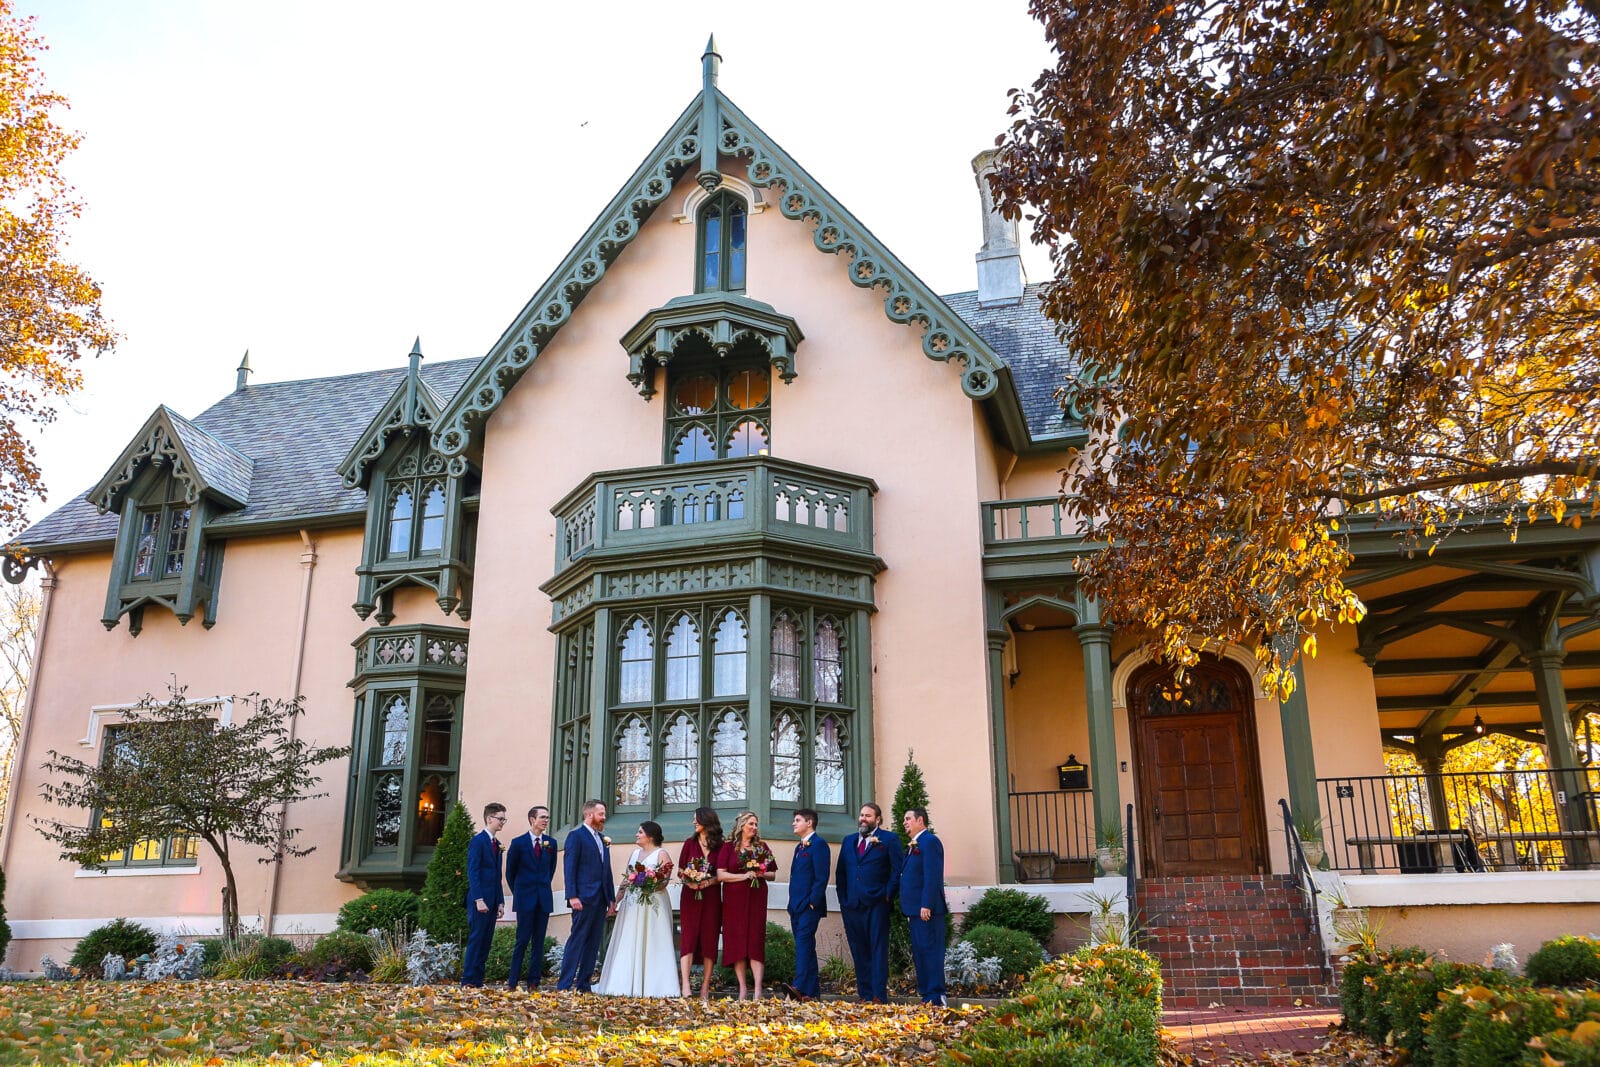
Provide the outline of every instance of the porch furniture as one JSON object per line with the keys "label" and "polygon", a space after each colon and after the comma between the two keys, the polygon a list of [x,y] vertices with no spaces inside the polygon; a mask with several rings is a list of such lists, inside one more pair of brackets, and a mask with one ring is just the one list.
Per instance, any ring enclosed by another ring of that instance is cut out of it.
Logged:
{"label": "porch furniture", "polygon": [[1055,853],[1048,851],[1029,850],[1015,852],[1017,878],[1021,883],[1039,882],[1049,882],[1053,880],[1056,862]]}
{"label": "porch furniture", "polygon": [[1521,832],[1509,832],[1497,833],[1489,839],[1496,844],[1499,859],[1495,868],[1502,871],[1523,869],[1516,846],[1524,844],[1549,843],[1561,842],[1567,861],[1564,865],[1570,868],[1589,865],[1587,856],[1574,863],[1568,843],[1583,843],[1600,847],[1600,831],[1568,831]]}
{"label": "porch furniture", "polygon": [[1399,869],[1403,873],[1436,873],[1447,866],[1459,871],[1484,869],[1471,835],[1464,830],[1446,831],[1424,831],[1406,835],[1379,835],[1346,837],[1346,844],[1356,848],[1361,873],[1370,874],[1377,871],[1375,848],[1392,847],[1396,850]]}

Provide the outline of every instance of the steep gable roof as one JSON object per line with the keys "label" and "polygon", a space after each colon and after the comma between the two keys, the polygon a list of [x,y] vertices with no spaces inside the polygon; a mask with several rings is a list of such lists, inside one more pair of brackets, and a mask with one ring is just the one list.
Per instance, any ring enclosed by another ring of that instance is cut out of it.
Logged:
{"label": "steep gable roof", "polygon": [[704,87],[505,331],[434,425],[434,447],[460,464],[486,420],[566,322],[686,171],[697,166],[697,180],[708,189],[720,183],[715,161],[722,156],[746,159],[749,184],[783,189],[776,206],[786,218],[814,225],[813,242],[820,252],[849,255],[848,277],[855,285],[880,295],[889,320],[924,330],[920,345],[926,357],[959,365],[961,386],[970,398],[992,403],[991,417],[1014,448],[1022,451],[1032,444],[1009,370],[994,349],[792,158],[715,87],[716,56],[713,45],[707,45]]}
{"label": "steep gable roof", "polygon": [[391,435],[401,431],[430,427],[446,403],[420,374],[422,356],[419,337],[410,354],[406,375],[387,400],[370,419],[366,427],[337,468],[345,488],[367,488],[373,464],[383,455]]}
{"label": "steep gable roof", "polygon": [[[243,506],[208,523],[208,530],[238,532],[292,522],[316,524],[358,520],[367,505],[364,491],[345,487],[337,470],[380,406],[405,382],[406,368],[387,369],[325,378],[256,384],[232,392],[187,423],[222,445],[252,460],[249,499]],[[115,541],[119,516],[99,513],[86,492],[46,516],[15,539],[32,553],[51,548],[95,548]],[[477,359],[434,362],[421,368],[421,379],[440,401],[453,395]]]}
{"label": "steep gable roof", "polygon": [[253,461],[246,455],[197,426],[162,404],[147,420],[104,476],[88,493],[88,498],[101,513],[119,511],[130,486],[151,465],[169,466],[174,477],[184,486],[185,499],[192,504],[206,494],[229,508],[243,507],[249,499]]}

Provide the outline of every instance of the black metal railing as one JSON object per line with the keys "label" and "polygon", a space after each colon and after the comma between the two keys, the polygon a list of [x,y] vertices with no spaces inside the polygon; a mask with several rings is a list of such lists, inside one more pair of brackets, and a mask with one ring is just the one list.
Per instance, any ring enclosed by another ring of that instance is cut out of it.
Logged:
{"label": "black metal railing", "polygon": [[1321,935],[1319,898],[1320,891],[1297,829],[1294,817],[1286,800],[1281,797],[1278,802],[1282,817],[1291,871],[1305,894],[1309,903],[1320,965],[1328,980],[1332,980],[1332,969]]}
{"label": "black metal railing", "polygon": [[1486,771],[1327,778],[1320,779],[1325,836],[1331,866],[1340,871],[1416,873],[1496,871],[1552,871],[1600,867],[1600,768]]}
{"label": "black metal railing", "polygon": [[1011,840],[1019,882],[1050,882],[1083,881],[1092,878],[1095,853],[1095,837],[1091,790],[1010,792]]}
{"label": "black metal railing", "polygon": [[1126,805],[1124,840],[1126,847],[1126,870],[1125,893],[1128,916],[1129,944],[1133,946],[1140,936],[1143,924],[1139,920],[1139,914],[1137,904],[1137,865],[1134,832],[1134,805],[1130,803]]}

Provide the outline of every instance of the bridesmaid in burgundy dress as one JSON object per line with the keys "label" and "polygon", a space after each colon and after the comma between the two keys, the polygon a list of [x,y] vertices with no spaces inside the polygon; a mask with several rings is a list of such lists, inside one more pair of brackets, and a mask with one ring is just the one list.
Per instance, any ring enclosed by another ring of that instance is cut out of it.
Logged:
{"label": "bridesmaid in burgundy dress", "polygon": [[[698,959],[704,967],[700,998],[708,1002],[721,925],[722,888],[716,877],[716,861],[723,850],[724,836],[718,815],[711,808],[701,807],[694,812],[694,834],[685,843],[681,851],[678,868],[682,885],[680,900],[681,941],[680,974],[683,998],[691,997],[690,973],[692,965]],[[699,868],[704,868],[703,880],[697,879],[691,872]]]}
{"label": "bridesmaid in burgundy dress", "polygon": [[777,864],[770,847],[760,838],[757,815],[748,811],[739,814],[735,820],[733,840],[724,845],[716,861],[717,877],[723,884],[722,936],[724,965],[733,966],[738,982],[738,1000],[747,1000],[746,966],[754,977],[754,1000],[760,1000],[764,974],[768,884],[775,876]]}

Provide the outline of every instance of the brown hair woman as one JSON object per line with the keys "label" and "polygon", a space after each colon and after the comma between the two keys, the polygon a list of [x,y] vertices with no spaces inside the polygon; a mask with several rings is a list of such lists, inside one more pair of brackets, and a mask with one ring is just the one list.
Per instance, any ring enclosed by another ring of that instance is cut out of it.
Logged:
{"label": "brown hair woman", "polygon": [[680,899],[680,962],[681,995],[685,998],[691,997],[690,971],[697,959],[704,965],[700,999],[708,1002],[721,925],[722,888],[717,878],[717,861],[724,846],[724,835],[718,814],[707,806],[694,811],[694,833],[682,847],[678,866],[682,888]]}
{"label": "brown hair woman", "polygon": [[722,940],[723,944],[723,963],[733,967],[738,981],[738,1000],[747,1000],[747,967],[754,979],[753,999],[760,1000],[764,975],[766,918],[769,882],[775,877],[777,863],[771,849],[760,837],[758,816],[746,810],[735,819],[733,840],[724,845],[716,876],[723,886]]}

